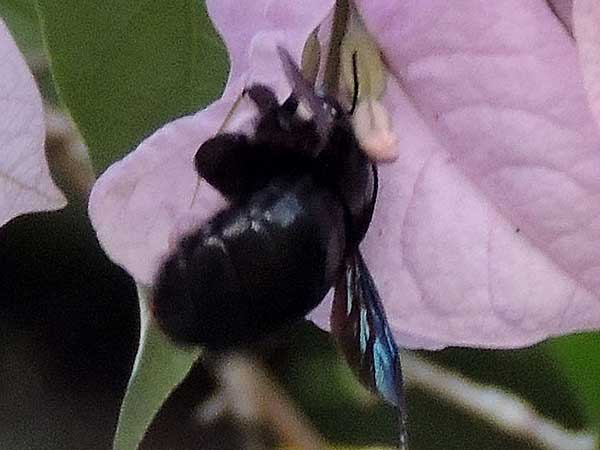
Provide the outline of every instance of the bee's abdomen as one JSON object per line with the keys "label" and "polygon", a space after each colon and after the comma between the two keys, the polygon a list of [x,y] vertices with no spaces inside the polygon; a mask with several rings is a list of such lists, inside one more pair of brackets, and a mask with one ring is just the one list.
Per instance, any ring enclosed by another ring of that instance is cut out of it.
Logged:
{"label": "bee's abdomen", "polygon": [[288,323],[298,320],[319,303],[335,281],[341,266],[345,242],[343,213],[341,205],[327,189],[316,186],[309,176],[295,179],[283,178],[274,180],[269,186],[251,196],[247,203],[221,212],[199,230],[183,239],[178,248],[166,261],[157,280],[153,308],[156,318],[166,332],[177,341],[200,344],[214,349],[226,348],[254,341]]}

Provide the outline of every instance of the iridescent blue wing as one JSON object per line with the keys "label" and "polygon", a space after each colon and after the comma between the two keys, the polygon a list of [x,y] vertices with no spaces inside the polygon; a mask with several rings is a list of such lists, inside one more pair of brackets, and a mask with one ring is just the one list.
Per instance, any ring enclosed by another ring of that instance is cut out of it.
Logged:
{"label": "iridescent blue wing", "polygon": [[364,385],[397,408],[399,417],[399,437],[398,448],[407,449],[407,432],[406,428],[407,414],[399,352],[386,318],[382,303],[373,279],[358,249],[355,253],[346,258],[343,276],[337,282],[331,320],[332,330],[341,349],[352,368]]}

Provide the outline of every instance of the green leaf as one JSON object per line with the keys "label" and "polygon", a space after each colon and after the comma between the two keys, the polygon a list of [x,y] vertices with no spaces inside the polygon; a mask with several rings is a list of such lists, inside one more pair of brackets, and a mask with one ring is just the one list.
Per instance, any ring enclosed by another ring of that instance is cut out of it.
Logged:
{"label": "green leaf", "polygon": [[134,366],[122,404],[116,433],[114,439],[113,450],[133,450],[137,449],[156,414],[160,409],[172,391],[182,382],[201,353],[199,349],[186,349],[176,346],[165,336],[152,319],[148,306],[149,289],[138,286],[138,294],[140,303],[141,325],[141,334],[139,347]]}
{"label": "green leaf", "polygon": [[81,0],[38,0],[44,38],[51,60],[53,75],[62,99],[69,109],[89,148],[96,168],[101,169],[130,151],[146,136],[171,119],[199,110],[219,95],[223,87],[227,70],[227,55],[219,38],[213,28],[201,1],[195,0],[105,0],[101,1]]}
{"label": "green leaf", "polygon": [[596,433],[600,435],[600,333],[583,333],[554,339],[547,343],[547,350],[554,357],[578,396],[586,414],[591,428]]}

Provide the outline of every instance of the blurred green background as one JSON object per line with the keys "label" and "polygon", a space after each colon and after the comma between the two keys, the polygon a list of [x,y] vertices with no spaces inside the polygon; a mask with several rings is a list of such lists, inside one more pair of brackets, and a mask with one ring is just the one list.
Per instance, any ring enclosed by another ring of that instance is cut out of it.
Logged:
{"label": "blurred green background", "polygon": [[[85,200],[77,192],[67,192],[71,203],[64,211],[22,216],[0,229],[0,450],[109,449],[137,345],[139,323],[136,293],[132,280],[103,255],[87,218]],[[146,2],[122,0],[39,0],[39,12],[33,0],[0,0],[0,12],[35,73],[47,104],[70,111],[86,141],[98,174],[165,121],[199,109],[218,96],[227,75],[227,56],[200,3],[184,0]],[[600,430],[600,335],[588,334],[554,340],[528,349],[509,351],[453,349],[420,354],[478,381],[503,387],[523,397],[544,415],[569,428]],[[333,443],[363,445],[394,442],[394,418],[390,409],[378,403],[367,402],[344,364],[338,357],[327,335],[309,324],[301,324],[279,342],[259,354],[320,432]],[[480,420],[464,414],[432,393],[409,389],[410,429],[413,450],[438,449],[529,449],[538,447],[503,434]],[[199,364],[166,404],[143,442],[142,449],[219,449],[218,438],[231,424],[200,426],[191,419],[193,409],[213,390],[210,372]],[[41,22],[49,53],[44,49]],[[52,63],[54,80],[50,72],[49,59]]]}

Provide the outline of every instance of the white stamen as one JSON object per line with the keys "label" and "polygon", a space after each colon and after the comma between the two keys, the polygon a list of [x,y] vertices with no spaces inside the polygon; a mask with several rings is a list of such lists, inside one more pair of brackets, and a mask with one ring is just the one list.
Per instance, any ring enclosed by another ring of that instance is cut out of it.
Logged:
{"label": "white stamen", "polygon": [[361,146],[370,159],[379,162],[392,162],[400,156],[396,145],[397,137],[392,128],[391,122],[389,114],[383,105],[379,101],[372,99],[359,102],[352,117],[355,133]]}

